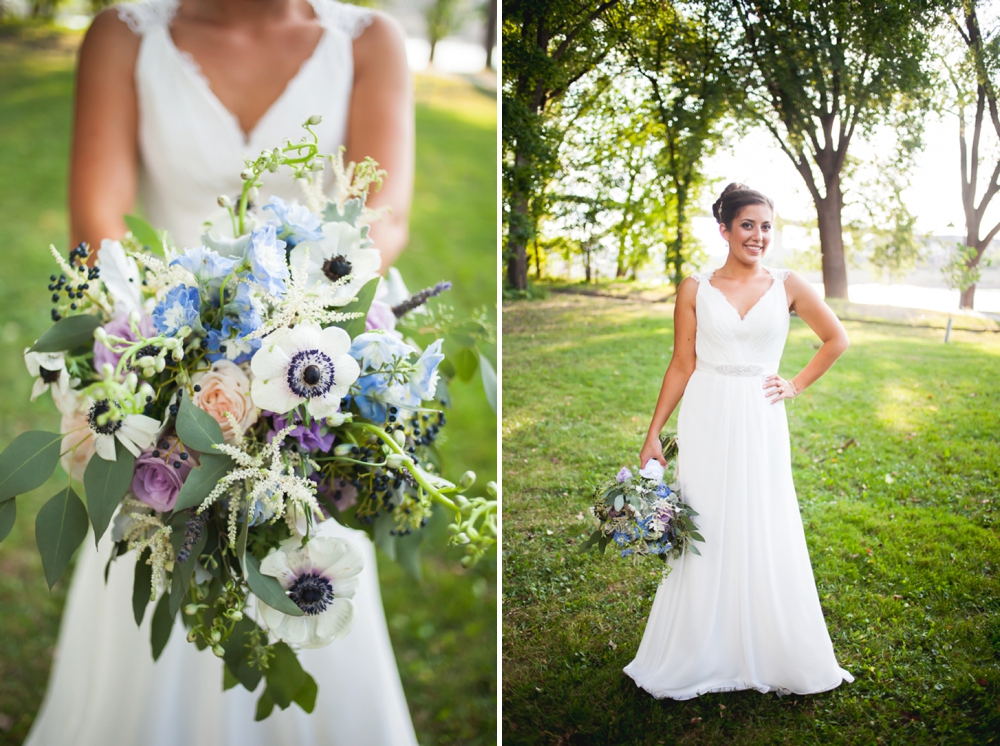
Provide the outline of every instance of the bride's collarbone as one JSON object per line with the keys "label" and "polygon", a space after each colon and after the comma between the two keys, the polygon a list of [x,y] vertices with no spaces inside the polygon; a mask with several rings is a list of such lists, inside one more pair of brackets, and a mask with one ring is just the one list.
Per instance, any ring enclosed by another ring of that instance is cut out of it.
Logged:
{"label": "bride's collarbone", "polygon": [[722,277],[716,272],[709,273],[707,280],[709,285],[720,293],[725,301],[737,311],[741,318],[746,316],[771,288],[776,280],[768,271],[763,271],[759,274],[746,278],[732,278]]}

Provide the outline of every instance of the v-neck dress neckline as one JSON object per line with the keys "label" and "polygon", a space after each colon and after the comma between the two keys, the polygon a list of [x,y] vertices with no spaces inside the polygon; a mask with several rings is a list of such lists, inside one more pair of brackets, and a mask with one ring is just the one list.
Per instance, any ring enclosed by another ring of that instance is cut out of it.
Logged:
{"label": "v-neck dress neckline", "polygon": [[[223,103],[213,89],[201,66],[191,53],[180,49],[173,38],[169,24],[163,28],[169,48],[176,54],[180,64],[191,76],[195,84],[202,92],[208,103],[221,117],[229,122],[242,147],[249,148],[254,141],[255,136],[284,99],[291,95],[295,87],[307,76],[309,69],[322,54],[324,45],[328,42],[330,35],[325,27],[311,54],[301,64],[294,74],[286,83],[281,92],[254,124],[253,128],[248,132],[244,131],[238,117]],[[310,0],[310,4],[319,18],[319,11]]]}
{"label": "v-neck dress neckline", "polygon": [[741,322],[745,321],[751,314],[773,290],[778,283],[778,279],[770,269],[765,266],[765,270],[771,278],[771,283],[765,291],[751,306],[744,315],[741,316],[738,310],[721,289],[711,283],[711,280],[717,270],[712,270],[707,276],[706,281],[710,288],[714,289],[722,298],[728,307],[734,311]]}

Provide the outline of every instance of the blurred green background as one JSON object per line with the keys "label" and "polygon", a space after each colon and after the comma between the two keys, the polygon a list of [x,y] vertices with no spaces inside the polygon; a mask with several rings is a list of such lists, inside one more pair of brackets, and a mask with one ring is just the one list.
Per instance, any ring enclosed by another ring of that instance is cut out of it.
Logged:
{"label": "blurred green background", "polygon": [[[67,248],[66,173],[71,124],[75,50],[81,35],[56,32],[48,26],[0,25],[0,214],[4,267],[0,274],[0,419],[0,447],[27,429],[58,429],[58,415],[48,395],[30,404],[30,381],[21,354],[49,325],[48,275],[54,270],[46,247]],[[420,744],[487,744],[496,742],[496,557],[469,571],[460,568],[458,551],[443,549],[444,533],[432,523],[432,540],[425,543],[422,584],[414,583],[383,555],[379,556],[382,594],[393,645]],[[496,98],[457,78],[416,77],[417,100],[417,171],[409,247],[398,264],[412,292],[443,279],[454,282],[454,290],[442,299],[466,315],[484,305],[496,320]],[[34,515],[56,488],[48,485],[18,500],[18,518],[13,532],[0,546],[0,744],[22,744],[43,697],[70,573],[48,592],[34,541]],[[454,405],[442,444],[445,474],[455,479],[467,468],[477,472],[479,487],[497,476],[497,424],[477,378],[470,384],[455,383],[452,390]]]}

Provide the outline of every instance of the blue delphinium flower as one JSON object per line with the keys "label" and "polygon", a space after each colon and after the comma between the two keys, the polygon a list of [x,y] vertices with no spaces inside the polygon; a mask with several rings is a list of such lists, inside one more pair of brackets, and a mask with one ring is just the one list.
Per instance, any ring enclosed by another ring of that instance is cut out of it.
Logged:
{"label": "blue delphinium flower", "polygon": [[278,197],[272,197],[271,202],[264,206],[263,210],[270,210],[279,223],[277,231],[277,237],[285,241],[289,250],[301,242],[309,240],[316,241],[323,239],[321,218],[304,207],[293,202],[288,204]]}
{"label": "blue delphinium flower", "polygon": [[221,329],[210,329],[208,333],[208,345],[206,351],[206,358],[213,363],[224,359],[229,360],[238,365],[250,359],[255,352],[260,348],[261,342],[260,338],[248,340],[244,337],[258,327],[249,327],[230,317],[224,317]]}
{"label": "blue delphinium flower", "polygon": [[396,336],[380,331],[362,333],[353,339],[350,352],[351,356],[359,363],[363,372],[368,369],[378,370],[387,365],[391,365],[394,359],[405,359],[417,351]]}
{"label": "blue delphinium flower", "polygon": [[252,296],[249,285],[241,282],[238,286],[234,297],[226,306],[224,310],[228,314],[235,315],[238,319],[240,324],[248,330],[256,330],[262,324],[261,311],[259,305]]}
{"label": "blue delphinium flower", "polygon": [[671,489],[665,483],[661,483],[656,486],[654,490],[654,494],[661,498],[665,498],[671,494]]}
{"label": "blue delphinium flower", "polygon": [[232,273],[237,264],[238,259],[222,257],[217,252],[203,246],[185,250],[183,254],[171,262],[171,266],[178,265],[191,272],[201,285],[219,287],[223,279]]}
{"label": "blue delphinium flower", "polygon": [[252,232],[246,256],[253,279],[270,293],[279,297],[285,293],[287,288],[286,283],[290,276],[285,250],[285,242],[277,238],[274,225],[267,225]]}
{"label": "blue delphinium flower", "polygon": [[416,369],[408,384],[410,396],[416,400],[412,403],[417,406],[422,401],[434,399],[438,376],[438,367],[445,357],[441,350],[443,339],[437,339],[424,350],[416,364]]}
{"label": "blue delphinium flower", "polygon": [[389,388],[388,374],[375,373],[361,376],[358,380],[357,385],[360,391],[352,398],[358,407],[362,417],[373,422],[385,422],[387,415],[387,403]]}
{"label": "blue delphinium flower", "polygon": [[195,330],[202,331],[200,316],[200,296],[198,288],[184,285],[180,285],[171,289],[166,296],[154,310],[152,315],[154,323],[160,334],[173,335],[183,326],[187,326]]}

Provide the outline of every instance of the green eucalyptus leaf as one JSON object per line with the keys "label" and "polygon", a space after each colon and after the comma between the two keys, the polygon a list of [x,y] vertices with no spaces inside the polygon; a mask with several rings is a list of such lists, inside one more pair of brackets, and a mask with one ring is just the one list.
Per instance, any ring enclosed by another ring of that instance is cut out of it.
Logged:
{"label": "green eucalyptus leaf", "polygon": [[199,506],[225,475],[229,473],[235,465],[230,457],[222,454],[210,453],[204,453],[200,458],[200,465],[191,471],[178,495],[174,508],[175,512]]}
{"label": "green eucalyptus leaf", "polygon": [[281,709],[285,709],[289,706],[305,683],[308,675],[302,668],[294,651],[285,642],[279,642],[273,646],[274,655],[265,673],[267,689],[274,701]]}
{"label": "green eucalyptus leaf", "polygon": [[604,535],[600,529],[594,531],[588,539],[581,545],[580,550],[581,552],[585,552],[599,544],[600,538]]}
{"label": "green eucalyptus leaf", "polygon": [[88,523],[87,511],[80,499],[68,484],[41,508],[36,518],[36,542],[41,557],[46,579],[50,589],[63,573],[74,553],[85,537]]}
{"label": "green eucalyptus leaf", "polygon": [[615,497],[614,502],[614,509],[617,511],[621,511],[624,505],[624,496],[620,494]]}
{"label": "green eucalyptus leaf", "polygon": [[115,510],[121,502],[130,485],[133,475],[135,456],[116,438],[115,443],[116,461],[106,461],[97,454],[92,457],[85,470],[84,481],[89,516],[94,529],[95,546],[97,545],[107,528]]}
{"label": "green eucalyptus leaf", "polygon": [[453,360],[458,378],[466,383],[470,382],[475,375],[477,371],[479,363],[479,358],[477,354],[473,349],[466,347],[462,347],[456,352]]}
{"label": "green eucalyptus leaf", "polygon": [[360,312],[361,316],[353,319],[332,323],[347,332],[352,339],[365,332],[367,314],[374,298],[379,281],[378,276],[364,285],[357,293],[355,299],[337,310],[347,313]]}
{"label": "green eucalyptus leaf", "polygon": [[233,688],[240,683],[234,674],[230,670],[229,665],[223,665],[223,692]]}
{"label": "green eucalyptus leaf", "polygon": [[124,215],[124,221],[129,230],[138,242],[142,244],[151,251],[160,255],[164,254],[164,244],[160,235],[144,220],[134,215]]}
{"label": "green eucalyptus leaf", "polygon": [[152,654],[154,661],[159,658],[169,639],[174,621],[174,615],[169,612],[169,593],[163,593],[154,610],[151,625],[151,636]]}
{"label": "green eucalyptus leaf", "polygon": [[146,561],[151,553],[147,547],[137,559],[135,567],[132,602],[134,616],[137,626],[141,625],[146,609],[152,599],[152,568]]}
{"label": "green eucalyptus leaf", "polygon": [[690,539],[698,541],[705,542],[704,538],[701,534],[696,531],[692,531],[690,534]]}
{"label": "green eucalyptus leaf", "polygon": [[248,647],[249,637],[258,627],[256,623],[246,615],[235,626],[233,632],[222,645],[224,650],[224,660],[227,668],[236,680],[251,692],[256,689],[263,674],[261,670],[250,665],[248,654]]}
{"label": "green eucalyptus leaf", "polygon": [[693,553],[700,556],[702,554],[701,553],[693,543],[689,543],[688,545],[688,549]]}
{"label": "green eucalyptus leaf", "polygon": [[217,421],[209,414],[195,405],[191,400],[187,392],[183,390],[181,401],[176,420],[176,429],[178,437],[186,447],[209,454],[214,454],[212,445],[225,443],[221,427]]}
{"label": "green eucalyptus leaf", "polygon": [[64,317],[46,331],[29,350],[36,352],[58,352],[71,350],[86,344],[92,344],[94,331],[101,325],[101,321],[95,316],[84,314]]}
{"label": "green eucalyptus leaf", "polygon": [[246,557],[247,582],[252,592],[262,601],[273,608],[287,615],[296,616],[303,616],[303,612],[287,595],[284,589],[276,578],[261,574],[260,569],[260,560],[253,555],[248,553]]}
{"label": "green eucalyptus leaf", "polygon": [[422,575],[420,561],[420,544],[423,538],[423,531],[416,531],[408,535],[396,537],[396,561],[407,574],[417,582],[422,582]]}
{"label": "green eucalyptus leaf", "polygon": [[314,679],[307,672],[305,675],[305,681],[296,694],[293,701],[297,703],[306,713],[312,713],[315,707],[318,691],[318,687]]}
{"label": "green eucalyptus leaf", "polygon": [[489,405],[495,414],[497,410],[497,380],[496,373],[492,365],[486,356],[480,353],[479,358],[479,365],[484,392]]}
{"label": "green eucalyptus leaf", "polygon": [[16,517],[16,500],[12,499],[0,504],[0,543],[8,536],[14,525]]}
{"label": "green eucalyptus leaf", "polygon": [[260,721],[264,720],[271,715],[275,705],[274,701],[266,687],[263,693],[258,700],[255,713],[255,721]]}
{"label": "green eucalyptus leaf", "polygon": [[59,460],[62,435],[43,431],[28,431],[18,436],[0,455],[0,502],[28,492],[41,486],[52,474]]}

